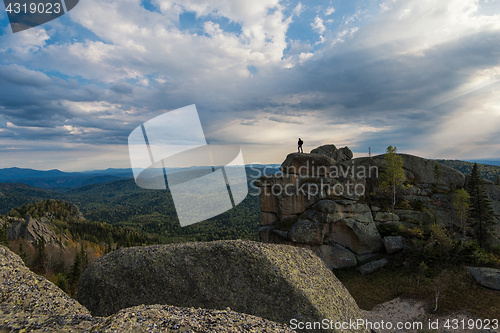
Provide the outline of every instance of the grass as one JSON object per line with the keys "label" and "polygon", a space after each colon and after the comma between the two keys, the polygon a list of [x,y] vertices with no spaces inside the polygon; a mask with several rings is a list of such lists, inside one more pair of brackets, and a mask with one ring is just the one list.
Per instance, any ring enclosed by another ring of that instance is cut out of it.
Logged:
{"label": "grass", "polygon": [[411,275],[406,273],[400,269],[396,270],[390,268],[382,269],[369,275],[363,276],[354,269],[334,271],[336,275],[349,291],[356,301],[359,307],[365,310],[371,310],[375,305],[389,301],[397,297],[423,300],[427,305],[427,312],[440,315],[448,314],[461,311],[465,311],[473,316],[492,319],[500,317],[500,292],[482,287],[471,277],[464,266],[451,267],[447,272],[448,278],[440,297],[437,311],[433,312],[435,305],[435,283],[433,278]]}

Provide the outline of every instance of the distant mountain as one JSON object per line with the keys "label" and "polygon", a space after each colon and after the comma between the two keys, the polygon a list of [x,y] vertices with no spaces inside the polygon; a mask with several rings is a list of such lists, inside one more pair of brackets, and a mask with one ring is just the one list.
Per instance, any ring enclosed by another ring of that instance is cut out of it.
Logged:
{"label": "distant mountain", "polygon": [[467,161],[472,163],[476,162],[479,164],[491,165],[500,166],[500,159],[480,159],[476,160],[469,160]]}
{"label": "distant mountain", "polygon": [[5,183],[21,183],[40,188],[56,189],[62,191],[69,190],[69,189],[91,184],[95,184],[109,182],[124,179],[129,179],[133,178],[132,169],[114,169],[98,170],[82,172],[64,172],[56,169],[46,171],[14,167],[12,168],[0,169],[0,182]]}
{"label": "distant mountain", "polygon": [[[492,181],[496,181],[500,174],[500,165],[493,165],[483,164],[484,160],[480,163],[478,159],[478,165],[480,173],[482,178]],[[459,160],[443,160],[439,159],[438,162],[442,164],[446,165],[467,175],[470,174],[471,169],[474,164],[474,162],[463,161]]]}
{"label": "distant mountain", "polygon": [[[156,235],[164,242],[199,241],[207,241],[219,239],[236,239],[241,238],[257,240],[259,199],[255,194],[257,189],[253,186],[249,187],[250,194],[239,204],[235,208],[208,220],[182,228],[179,223],[170,190],[156,190],[144,189],[137,186],[133,178],[110,181],[111,177],[120,177],[108,170],[108,175],[90,172],[86,174],[87,178],[78,178],[78,181],[96,182],[69,189],[56,186],[69,183],[68,179],[76,182],[77,177],[31,178],[32,182],[38,181],[45,186],[55,186],[51,188],[40,188],[18,183],[0,183],[0,214],[6,214],[13,209],[24,205],[49,199],[59,199],[76,204],[87,220],[98,222],[104,222]],[[247,181],[249,183],[265,174],[277,173],[279,165],[246,165]],[[18,182],[23,179],[11,180]]]}
{"label": "distant mountain", "polygon": [[[110,168],[103,170],[98,170],[79,172],[64,172],[56,169],[46,171],[14,167],[10,168],[0,169],[0,183],[20,183],[46,189],[53,189],[59,191],[67,191],[76,188],[88,185],[105,183],[127,179],[133,179],[133,174],[132,169],[116,169]],[[246,165],[247,172],[250,177],[257,177],[258,174],[262,175],[277,172],[280,165],[276,164],[263,165],[259,164]],[[180,171],[204,169],[201,167],[193,167],[191,168],[167,168],[166,172],[169,174],[176,173],[180,173]]]}
{"label": "distant mountain", "polygon": [[45,171],[23,168],[11,167],[11,168],[0,169],[0,180],[11,180],[20,179],[27,178],[25,179],[34,178],[44,178],[63,177],[67,177],[71,176],[71,173],[67,173],[56,169]]}

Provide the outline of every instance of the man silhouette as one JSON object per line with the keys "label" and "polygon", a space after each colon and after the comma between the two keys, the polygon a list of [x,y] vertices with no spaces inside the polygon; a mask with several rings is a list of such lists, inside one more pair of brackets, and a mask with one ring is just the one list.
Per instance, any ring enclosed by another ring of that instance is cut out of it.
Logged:
{"label": "man silhouette", "polygon": [[299,153],[303,153],[302,144],[303,146],[303,142],[299,137],[298,142],[298,151]]}

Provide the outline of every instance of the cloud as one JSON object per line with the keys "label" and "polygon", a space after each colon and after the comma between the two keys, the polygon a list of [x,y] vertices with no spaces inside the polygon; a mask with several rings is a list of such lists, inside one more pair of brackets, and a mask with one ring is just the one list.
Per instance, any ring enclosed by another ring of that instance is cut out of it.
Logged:
{"label": "cloud", "polygon": [[[276,0],[240,1],[175,1],[153,0],[156,11],[146,10],[137,0],[88,0],[79,4],[59,26],[43,26],[17,34],[4,33],[0,38],[0,151],[21,164],[23,159],[15,157],[15,148],[38,155],[55,156],[54,163],[75,167],[75,162],[65,162],[58,150],[63,149],[68,159],[87,156],[90,169],[100,159],[106,160],[106,149],[122,149],[118,155],[110,154],[109,163],[115,165],[124,156],[124,167],[128,164],[125,148],[130,131],[145,121],[169,110],[196,103],[208,141],[241,144],[248,159],[274,163],[295,148],[296,138],[300,136],[310,148],[325,143],[350,146],[356,152],[365,153],[370,145],[373,152],[383,152],[389,144],[397,145],[400,152],[417,153],[425,157],[476,158],[498,156],[498,82],[500,78],[500,8],[478,1],[453,0],[430,3],[412,0],[361,5],[351,10],[329,7],[321,14],[299,2],[287,3]],[[194,28],[184,29],[181,20],[182,13],[193,13]],[[326,28],[323,19],[335,12],[335,18],[343,17]],[[99,152],[93,159],[92,148]]]}
{"label": "cloud", "polygon": [[109,89],[116,93],[121,94],[132,94],[133,90],[133,86],[129,84],[120,82],[116,83],[115,83],[110,86]]}
{"label": "cloud", "polygon": [[311,23],[312,28],[320,34],[322,34],[325,32],[326,28],[323,23],[323,20],[318,16],[316,16],[313,23]]}
{"label": "cloud", "polygon": [[299,1],[293,11],[293,14],[297,16],[298,17],[300,17],[300,15],[305,9],[304,5]]}
{"label": "cloud", "polygon": [[335,8],[333,7],[328,7],[325,11],[325,16],[328,16],[334,13],[335,12]]}

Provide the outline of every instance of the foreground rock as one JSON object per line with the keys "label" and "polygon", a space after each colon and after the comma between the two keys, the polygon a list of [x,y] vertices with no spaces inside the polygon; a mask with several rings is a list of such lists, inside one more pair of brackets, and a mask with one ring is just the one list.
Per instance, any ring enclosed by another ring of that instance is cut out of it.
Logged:
{"label": "foreground rock", "polygon": [[498,269],[479,267],[467,267],[468,270],[472,277],[482,286],[496,290],[500,290],[500,270]]}
{"label": "foreground rock", "polygon": [[65,332],[70,330],[77,331],[87,330],[103,319],[92,317],[87,309],[66,294],[60,289],[44,278],[31,272],[24,264],[19,256],[0,245],[0,332],[7,331],[50,331]]}
{"label": "foreground rock", "polygon": [[142,305],[122,310],[113,316],[106,318],[92,317],[87,309],[66,294],[46,279],[31,272],[23,263],[20,257],[4,247],[0,246],[0,332],[139,332],[182,332],[205,333],[217,332],[290,333],[295,332],[285,326],[254,316],[238,313],[227,309],[223,311],[159,305],[148,306]]}
{"label": "foreground rock", "polygon": [[129,248],[113,252],[97,260],[82,276],[79,283],[78,299],[96,315],[107,315],[115,313],[121,309],[140,304],[165,304],[226,310],[227,306],[236,311],[254,315],[282,323],[290,323],[291,319],[295,318],[301,321],[320,321],[324,319],[336,321],[346,321],[362,318],[362,313],[347,290],[317,256],[310,250],[295,247],[246,241],[218,241],[207,243],[188,243]]}
{"label": "foreground rock", "polygon": [[382,259],[370,262],[359,267],[359,270],[362,275],[365,275],[370,274],[378,270],[388,264],[390,262],[385,258]]}
{"label": "foreground rock", "polygon": [[93,330],[99,332],[115,333],[130,332],[146,332],[150,333],[163,332],[181,332],[204,333],[220,332],[285,333],[289,333],[296,332],[289,328],[261,318],[232,311],[230,309],[224,310],[211,310],[159,305],[142,305],[118,311],[118,313],[108,318],[106,321],[94,326]]}

